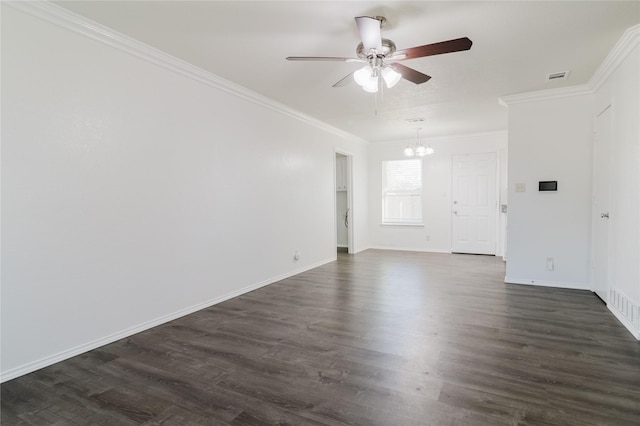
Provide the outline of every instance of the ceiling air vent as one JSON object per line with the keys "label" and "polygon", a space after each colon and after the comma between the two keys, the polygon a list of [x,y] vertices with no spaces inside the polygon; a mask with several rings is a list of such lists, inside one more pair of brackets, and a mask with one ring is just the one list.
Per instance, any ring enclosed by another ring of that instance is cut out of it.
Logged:
{"label": "ceiling air vent", "polygon": [[562,72],[557,72],[548,74],[547,77],[547,82],[561,80],[565,80],[568,78],[569,72],[570,71],[560,71]]}
{"label": "ceiling air vent", "polygon": [[411,123],[416,123],[423,122],[426,120],[423,118],[408,118],[410,119],[405,119],[406,122]]}

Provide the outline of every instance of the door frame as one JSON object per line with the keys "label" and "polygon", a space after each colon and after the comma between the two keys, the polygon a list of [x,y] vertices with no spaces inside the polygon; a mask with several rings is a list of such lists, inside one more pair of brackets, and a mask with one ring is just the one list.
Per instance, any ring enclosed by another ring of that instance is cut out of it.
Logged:
{"label": "door frame", "polygon": [[[608,152],[607,159],[608,164],[604,165],[604,171],[607,175],[607,181],[608,185],[607,194],[608,201],[606,202],[608,213],[612,212],[610,204],[611,196],[610,191],[611,161],[610,157],[611,153],[610,149],[613,135],[612,116],[614,112],[613,104],[609,102],[594,115],[593,128],[593,136],[592,145],[593,149],[592,168],[592,212],[591,216],[592,224],[591,253],[590,290],[600,298],[605,304],[609,304],[610,278],[610,223],[608,222],[605,236],[606,240],[606,258],[603,263],[598,263],[598,257],[597,245],[601,242],[598,238],[599,221],[604,220],[599,217],[601,212],[597,210],[598,205],[596,205],[597,195],[597,186],[596,179],[599,178],[598,172],[603,170],[597,167],[596,148],[596,144],[598,139],[597,126],[598,119],[604,114],[608,112],[610,114],[609,119],[608,140],[605,148]],[[605,265],[605,283],[596,286],[597,272],[598,268],[595,264],[599,264],[601,269]],[[603,294],[599,294],[598,290],[603,290]]]}
{"label": "door frame", "polygon": [[349,152],[334,148],[333,161],[333,186],[334,202],[333,206],[334,218],[334,248],[337,248],[337,229],[338,223],[337,212],[336,185],[337,170],[336,155],[337,153],[346,157],[347,195],[347,205],[349,217],[349,226],[347,229],[347,239],[348,253],[353,254],[355,250],[354,242],[353,197],[353,154]]}

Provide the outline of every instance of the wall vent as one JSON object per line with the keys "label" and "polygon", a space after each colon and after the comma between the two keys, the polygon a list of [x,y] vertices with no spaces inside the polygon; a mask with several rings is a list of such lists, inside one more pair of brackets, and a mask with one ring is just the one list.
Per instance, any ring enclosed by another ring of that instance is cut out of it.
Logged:
{"label": "wall vent", "polygon": [[635,304],[634,302],[623,293],[613,288],[609,288],[609,298],[607,305],[628,321],[636,332],[640,332],[640,306]]}
{"label": "wall vent", "polygon": [[547,81],[567,80],[569,73],[569,71],[560,71],[562,72],[557,72],[548,74],[547,77]]}

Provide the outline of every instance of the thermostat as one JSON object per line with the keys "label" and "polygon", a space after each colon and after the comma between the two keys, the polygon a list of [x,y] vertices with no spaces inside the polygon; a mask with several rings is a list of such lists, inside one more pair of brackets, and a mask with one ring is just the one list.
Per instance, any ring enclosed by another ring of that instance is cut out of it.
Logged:
{"label": "thermostat", "polygon": [[557,191],[557,181],[539,181],[539,191]]}

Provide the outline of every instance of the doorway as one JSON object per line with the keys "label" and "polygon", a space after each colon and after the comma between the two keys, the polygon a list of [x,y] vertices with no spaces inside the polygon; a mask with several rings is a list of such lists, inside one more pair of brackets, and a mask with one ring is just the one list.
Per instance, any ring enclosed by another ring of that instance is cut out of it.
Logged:
{"label": "doorway", "polygon": [[452,208],[451,212],[452,224],[452,252],[457,253],[496,255],[497,210],[496,185],[497,166],[496,153],[482,153],[478,154],[457,155],[453,156],[452,173]]}
{"label": "doorway", "polygon": [[348,154],[335,151],[335,195],[336,217],[336,244],[338,252],[353,253],[353,227],[351,210],[352,202],[352,175],[351,171],[352,165],[352,156]]}
{"label": "doorway", "polygon": [[609,282],[609,204],[610,188],[609,184],[610,164],[611,116],[611,104],[596,116],[593,142],[594,152],[593,166],[594,174],[592,216],[593,239],[592,244],[592,289],[606,304],[608,300]]}

